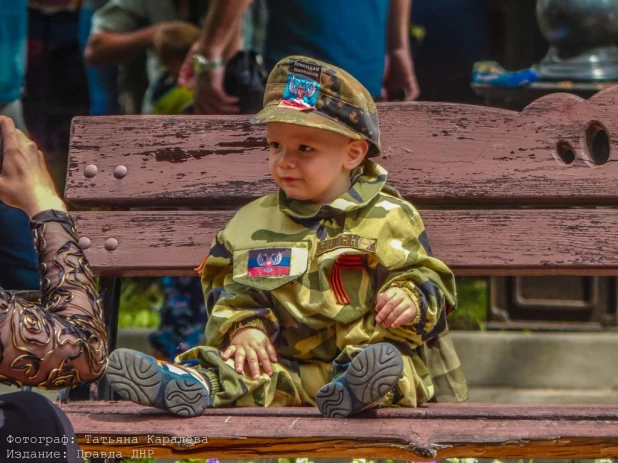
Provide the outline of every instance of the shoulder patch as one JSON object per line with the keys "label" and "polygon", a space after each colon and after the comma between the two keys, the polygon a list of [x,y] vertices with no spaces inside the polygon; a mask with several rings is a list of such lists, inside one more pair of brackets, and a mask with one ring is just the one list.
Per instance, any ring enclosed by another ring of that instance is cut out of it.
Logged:
{"label": "shoulder patch", "polygon": [[376,239],[365,238],[358,235],[348,233],[344,233],[330,239],[322,240],[318,243],[316,251],[316,257],[331,250],[341,248],[352,248],[363,251],[370,252],[375,252],[377,241]]}

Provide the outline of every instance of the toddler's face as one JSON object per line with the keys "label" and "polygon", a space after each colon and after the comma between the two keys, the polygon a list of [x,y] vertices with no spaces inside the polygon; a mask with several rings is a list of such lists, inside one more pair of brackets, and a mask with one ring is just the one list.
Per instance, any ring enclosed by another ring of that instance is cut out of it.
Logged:
{"label": "toddler's face", "polygon": [[285,123],[267,123],[267,139],[269,147],[269,170],[276,183],[290,198],[320,204],[328,204],[346,192],[351,187],[350,172],[358,164],[352,160],[351,145],[366,142],[359,142],[329,131]]}

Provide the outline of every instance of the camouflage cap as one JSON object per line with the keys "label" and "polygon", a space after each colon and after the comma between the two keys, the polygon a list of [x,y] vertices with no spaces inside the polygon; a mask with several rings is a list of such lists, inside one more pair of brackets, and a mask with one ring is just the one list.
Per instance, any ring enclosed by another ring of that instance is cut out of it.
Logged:
{"label": "camouflage cap", "polygon": [[370,145],[368,156],[378,156],[381,151],[377,110],[375,103],[366,88],[348,72],[327,63],[303,56],[290,56],[283,59],[276,64],[269,76],[264,95],[264,108],[250,121],[255,124],[278,122],[300,125],[331,131],[353,139],[366,139]]}

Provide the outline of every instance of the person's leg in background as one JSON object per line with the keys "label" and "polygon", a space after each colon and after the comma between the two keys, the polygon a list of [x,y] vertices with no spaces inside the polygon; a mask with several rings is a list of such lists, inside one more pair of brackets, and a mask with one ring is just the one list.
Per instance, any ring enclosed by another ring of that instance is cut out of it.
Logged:
{"label": "person's leg in background", "polygon": [[154,357],[172,362],[177,355],[199,344],[204,334],[207,317],[200,278],[185,276],[181,277],[162,277],[160,283],[164,293],[164,300],[160,312],[160,323],[157,330],[150,333],[148,338],[152,349],[151,353]]}
{"label": "person's leg in background", "polygon": [[[119,99],[119,90],[118,86],[119,72],[118,67],[112,66],[92,66],[85,63],[86,74],[88,82],[90,102],[90,115],[104,115],[121,114],[121,109]],[[96,10],[108,2],[104,0],[99,0],[96,2],[91,1],[84,3],[80,12],[78,28],[78,39],[82,55],[82,57],[90,34],[92,18]]]}

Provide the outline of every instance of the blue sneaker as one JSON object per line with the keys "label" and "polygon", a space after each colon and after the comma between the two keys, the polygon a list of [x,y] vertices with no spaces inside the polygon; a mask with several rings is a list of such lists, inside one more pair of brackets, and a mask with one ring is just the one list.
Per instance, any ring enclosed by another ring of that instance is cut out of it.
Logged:
{"label": "blue sneaker", "polygon": [[146,354],[133,350],[120,348],[113,351],[110,355],[106,378],[111,388],[124,399],[143,405],[155,407],[183,417],[191,417],[199,415],[210,406],[210,392],[208,384],[205,379],[196,370],[181,365],[160,361]]}
{"label": "blue sneaker", "polygon": [[403,359],[399,351],[389,343],[379,343],[366,348],[353,359],[345,373],[333,381],[322,387],[316,394],[316,404],[324,417],[347,417],[377,406],[384,397],[397,383],[403,373]]}

